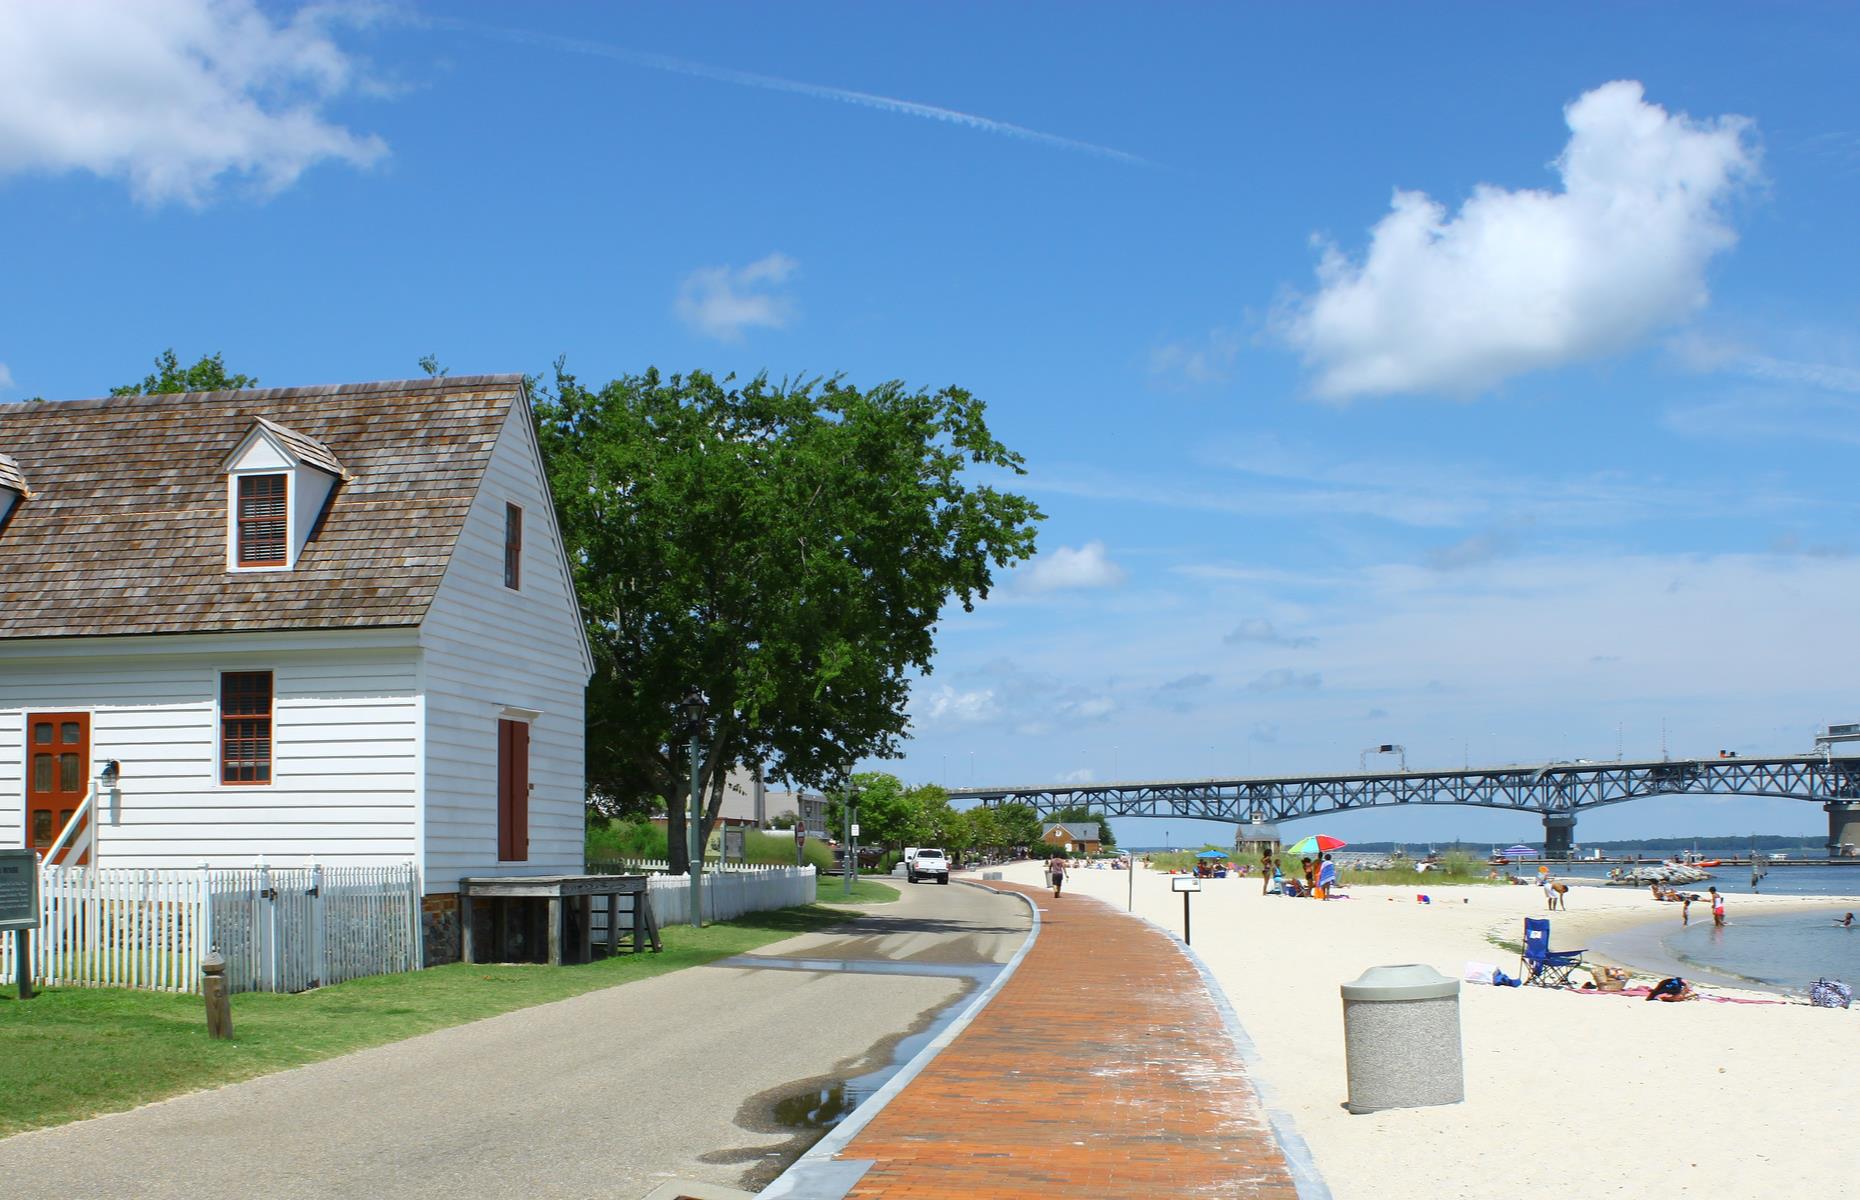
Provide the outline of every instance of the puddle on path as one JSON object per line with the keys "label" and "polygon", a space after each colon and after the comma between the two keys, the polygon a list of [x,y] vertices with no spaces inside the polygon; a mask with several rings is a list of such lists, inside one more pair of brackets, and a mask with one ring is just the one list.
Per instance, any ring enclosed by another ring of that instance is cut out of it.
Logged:
{"label": "puddle on path", "polygon": [[755,1162],[738,1185],[753,1190],[765,1185],[893,1078],[899,1070],[945,1030],[973,998],[978,987],[992,981],[1004,964],[957,964],[870,960],[803,960],[743,957],[749,961],[723,960],[712,965],[801,970],[831,970],[958,978],[970,981],[956,995],[901,1036],[880,1043],[860,1062],[844,1064],[854,1068],[879,1060],[880,1066],[854,1074],[829,1075],[778,1087],[746,1101],[736,1119],[743,1128],[790,1135],[788,1141],[778,1146],[728,1155],[704,1156],[705,1161]]}

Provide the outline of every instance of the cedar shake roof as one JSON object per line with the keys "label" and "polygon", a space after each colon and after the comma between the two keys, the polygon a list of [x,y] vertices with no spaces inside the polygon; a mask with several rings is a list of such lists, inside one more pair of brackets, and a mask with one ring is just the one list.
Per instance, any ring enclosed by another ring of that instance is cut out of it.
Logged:
{"label": "cedar shake roof", "polygon": [[0,453],[0,487],[8,488],[23,495],[28,491],[24,478],[16,460],[4,453]]}
{"label": "cedar shake roof", "polygon": [[[418,625],[441,581],[504,420],[523,392],[520,375],[499,375],[343,385],[0,404],[0,446],[33,481],[33,499],[20,501],[0,535],[0,639]],[[341,478],[319,527],[290,571],[229,572],[225,459],[262,418],[308,462],[326,459]]]}
{"label": "cedar shake roof", "polygon": [[275,435],[301,461],[342,479],[347,474],[338,460],[321,442],[260,416],[256,422]]}

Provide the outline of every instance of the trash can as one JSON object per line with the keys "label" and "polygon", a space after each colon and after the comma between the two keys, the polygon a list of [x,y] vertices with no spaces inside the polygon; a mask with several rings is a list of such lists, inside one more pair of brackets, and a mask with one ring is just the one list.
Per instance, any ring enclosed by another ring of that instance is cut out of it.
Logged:
{"label": "trash can", "polygon": [[1342,986],[1349,1100],[1345,1106],[1354,1113],[1455,1103],[1464,1101],[1464,1078],[1459,1015],[1459,980],[1446,977],[1427,965],[1404,964],[1368,968],[1359,978]]}

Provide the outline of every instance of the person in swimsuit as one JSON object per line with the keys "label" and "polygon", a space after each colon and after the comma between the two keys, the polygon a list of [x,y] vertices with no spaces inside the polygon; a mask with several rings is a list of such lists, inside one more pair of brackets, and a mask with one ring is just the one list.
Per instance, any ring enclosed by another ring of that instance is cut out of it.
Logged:
{"label": "person in swimsuit", "polygon": [[1645,999],[1649,1001],[1675,1002],[1698,999],[1698,995],[1682,977],[1670,977],[1663,980],[1652,988]]}
{"label": "person in swimsuit", "polygon": [[1722,927],[1725,923],[1725,903],[1724,896],[1714,885],[1708,888],[1711,900],[1711,908],[1714,925]]}

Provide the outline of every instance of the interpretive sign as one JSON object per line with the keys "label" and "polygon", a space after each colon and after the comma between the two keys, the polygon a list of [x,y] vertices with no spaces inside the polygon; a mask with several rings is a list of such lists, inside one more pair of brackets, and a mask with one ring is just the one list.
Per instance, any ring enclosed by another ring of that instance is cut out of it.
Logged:
{"label": "interpretive sign", "polygon": [[725,861],[743,861],[745,857],[745,834],[743,829],[731,827],[723,830],[723,839],[722,856]]}
{"label": "interpretive sign", "polygon": [[40,922],[38,887],[38,865],[36,853],[29,849],[0,849],[0,930],[36,929]]}
{"label": "interpretive sign", "polygon": [[1173,876],[1171,880],[1172,890],[1178,892],[1197,892],[1201,890],[1201,882],[1199,878],[1194,876]]}

